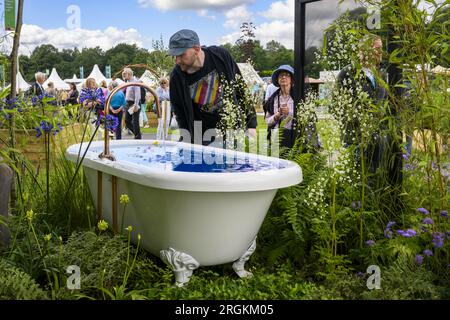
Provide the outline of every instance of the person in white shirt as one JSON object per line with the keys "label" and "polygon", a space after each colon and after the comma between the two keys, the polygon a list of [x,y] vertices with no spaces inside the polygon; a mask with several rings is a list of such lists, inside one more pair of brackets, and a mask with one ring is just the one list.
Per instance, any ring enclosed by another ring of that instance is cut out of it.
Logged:
{"label": "person in white shirt", "polygon": [[[136,139],[142,139],[139,122],[140,110],[141,91],[139,86],[131,86],[126,88],[126,95],[125,93],[127,103],[126,107],[125,120],[126,126],[134,135]],[[122,77],[125,82],[139,82],[139,80],[135,77],[132,69],[128,68],[124,68],[122,72]]]}

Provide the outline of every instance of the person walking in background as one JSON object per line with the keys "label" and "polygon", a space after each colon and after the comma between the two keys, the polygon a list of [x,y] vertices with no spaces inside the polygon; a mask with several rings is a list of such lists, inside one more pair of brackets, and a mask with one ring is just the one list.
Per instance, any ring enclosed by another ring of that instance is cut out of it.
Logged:
{"label": "person walking in background", "polygon": [[57,94],[56,90],[54,86],[54,83],[53,82],[49,82],[47,85],[47,90],[46,88],[45,92],[49,97],[53,97],[56,98]]}
{"label": "person walking in background", "polygon": [[[166,108],[166,115],[165,113],[166,118],[165,127],[164,125],[162,117],[158,119],[157,139],[161,139],[168,137],[168,129],[170,125],[172,118],[172,112],[170,102],[170,96],[169,81],[165,78],[160,79],[160,86],[156,90],[157,95],[160,102],[161,110],[162,113],[164,108]],[[156,109],[156,102],[155,107]]]}
{"label": "person walking in background", "polygon": [[35,97],[40,96],[45,93],[45,88],[44,90],[43,85],[46,79],[46,75],[45,74],[41,72],[37,72],[35,75],[35,80],[36,80],[27,92],[27,96],[31,97]]}
{"label": "person walking in background", "polygon": [[[140,112],[141,90],[139,86],[131,86],[126,88],[126,102],[127,102],[125,118],[126,127],[134,134],[135,139],[142,139],[140,128],[139,121]],[[134,75],[133,70],[129,68],[125,68],[122,73],[122,77],[125,82],[140,82]]]}
{"label": "person walking in background", "polygon": [[268,84],[265,92],[264,103],[272,96],[274,92],[278,90],[278,87],[273,84],[272,80],[271,79],[269,84]]}
{"label": "person walking in background", "polygon": [[[122,122],[123,114],[127,104],[126,101],[125,94],[120,90],[110,99],[109,113],[113,116],[117,117],[118,121],[118,126],[116,129],[115,134],[116,140],[121,140],[122,136],[121,137],[122,131]],[[108,96],[109,98],[109,94],[119,85],[116,81],[112,81],[109,86],[109,92]]]}
{"label": "person walking in background", "polygon": [[66,101],[66,104],[70,104],[74,105],[78,103],[78,99],[79,93],[75,84],[76,83],[70,83],[70,89],[68,95],[68,97]]}

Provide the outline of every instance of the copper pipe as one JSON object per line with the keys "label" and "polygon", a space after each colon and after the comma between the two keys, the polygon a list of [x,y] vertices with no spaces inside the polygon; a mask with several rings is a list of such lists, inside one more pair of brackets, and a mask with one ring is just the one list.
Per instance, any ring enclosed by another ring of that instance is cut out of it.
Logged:
{"label": "copper pipe", "polygon": [[112,213],[113,229],[114,233],[117,233],[118,232],[117,213],[117,178],[116,176],[112,176],[112,184],[111,182],[112,188]]}
{"label": "copper pipe", "polygon": [[[157,114],[158,118],[161,118],[161,111],[160,102],[155,90],[148,85],[143,83],[137,82],[129,82],[121,85],[115,88],[109,95],[105,103],[105,107],[104,112],[105,118],[109,113],[109,109],[111,100],[114,95],[119,91],[125,88],[132,86],[144,87],[146,89],[154,96],[157,108]],[[105,126],[104,143],[104,150],[99,156],[99,158],[106,158],[112,161],[115,161],[115,157],[111,155],[109,145],[109,134]]]}
{"label": "copper pipe", "polygon": [[101,171],[97,171],[97,213],[98,219],[99,221],[103,219],[102,208],[102,196],[103,190],[102,186],[103,178],[102,173]]}

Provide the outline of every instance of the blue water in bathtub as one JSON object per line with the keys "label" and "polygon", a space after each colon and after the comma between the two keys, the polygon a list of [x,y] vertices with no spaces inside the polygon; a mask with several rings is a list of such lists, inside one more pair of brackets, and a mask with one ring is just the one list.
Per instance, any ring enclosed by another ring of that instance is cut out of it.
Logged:
{"label": "blue water in bathtub", "polygon": [[[242,156],[237,157],[234,153],[230,155],[226,155],[220,148],[215,151],[209,151],[203,150],[203,152],[191,150],[190,148],[185,149],[170,145],[152,145],[130,145],[110,146],[111,152],[115,157],[117,161],[124,162],[129,162],[158,170],[184,172],[224,173],[251,172],[271,170],[284,168],[285,164],[280,162],[275,157],[273,161],[256,157]],[[90,151],[100,154],[103,150],[103,147],[92,148],[91,146]]]}

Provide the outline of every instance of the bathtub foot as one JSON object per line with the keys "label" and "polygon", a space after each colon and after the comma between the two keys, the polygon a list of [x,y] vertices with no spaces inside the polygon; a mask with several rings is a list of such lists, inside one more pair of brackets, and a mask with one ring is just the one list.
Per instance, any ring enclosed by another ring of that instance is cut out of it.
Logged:
{"label": "bathtub foot", "polygon": [[250,272],[245,270],[244,267],[245,263],[249,260],[250,256],[252,255],[256,248],[256,238],[255,238],[248,249],[243,255],[241,255],[243,256],[233,263],[233,268],[234,270],[240,278],[252,277],[254,275]]}
{"label": "bathtub foot", "polygon": [[181,287],[188,283],[192,275],[193,271],[199,267],[199,263],[191,256],[185,253],[177,251],[172,248],[167,249],[169,250],[161,250],[160,255],[161,259],[167,264],[171,266],[174,272],[175,276],[176,283],[174,284],[178,287]]}

